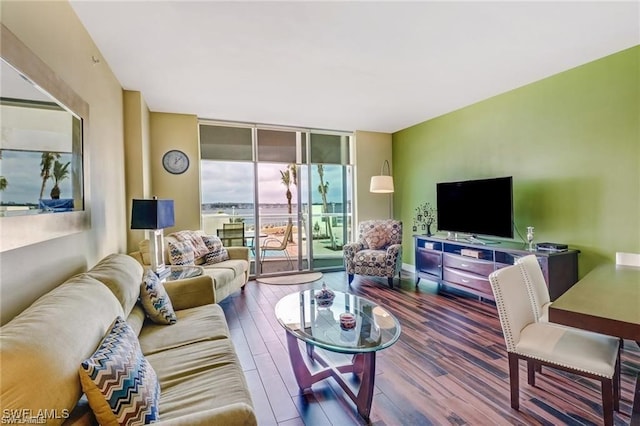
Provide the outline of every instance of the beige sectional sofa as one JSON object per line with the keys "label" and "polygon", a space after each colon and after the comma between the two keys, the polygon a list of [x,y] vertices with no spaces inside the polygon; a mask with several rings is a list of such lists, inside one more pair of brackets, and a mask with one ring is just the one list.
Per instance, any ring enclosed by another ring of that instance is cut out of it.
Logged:
{"label": "beige sectional sofa", "polygon": [[[179,280],[164,284],[177,316],[177,322],[172,325],[156,325],[147,319],[138,299],[143,272],[142,266],[128,255],[114,254],[108,256],[87,272],[75,276],[43,296],[10,322],[0,328],[0,404],[3,416],[16,415],[25,419],[45,413],[47,424],[83,425],[95,423],[95,418],[83,395],[78,371],[81,362],[94,352],[117,315],[123,317],[137,334],[142,352],[155,371],[160,385],[159,424],[174,425],[253,425],[257,424],[245,378],[231,340],[223,311],[214,301],[214,288],[206,280]],[[5,423],[12,419],[2,418]]]}
{"label": "beige sectional sofa", "polygon": [[[208,265],[204,263],[204,258],[195,259],[195,264],[203,267],[204,273],[200,279],[207,279],[214,289],[214,299],[216,304],[231,294],[243,288],[249,279],[249,270],[250,260],[248,247],[225,247],[229,255],[229,259],[218,263]],[[151,266],[151,257],[149,253],[149,240],[143,240],[139,245],[140,250],[129,254],[147,268]],[[164,237],[164,256],[166,264],[170,266],[170,261],[169,242],[178,242],[172,233]],[[204,233],[201,231],[192,231],[196,233]]]}

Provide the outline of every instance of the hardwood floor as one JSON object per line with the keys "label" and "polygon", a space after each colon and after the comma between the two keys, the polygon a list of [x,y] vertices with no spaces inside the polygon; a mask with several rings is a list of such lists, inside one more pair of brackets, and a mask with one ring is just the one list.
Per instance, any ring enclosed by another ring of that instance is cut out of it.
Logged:
{"label": "hardwood floor", "polygon": [[[526,363],[521,363],[520,386],[520,411],[510,409],[508,366],[500,324],[494,306],[468,297],[437,293],[435,284],[422,280],[417,289],[410,273],[392,290],[386,285],[387,280],[357,276],[349,289],[345,272],[324,273],[323,280],[304,285],[268,285],[250,281],[243,292],[238,292],[221,302],[249,385],[260,425],[350,425],[367,423],[357,415],[354,405],[335,382],[329,379],[314,385],[310,394],[300,394],[289,361],[284,330],[275,319],[274,306],[283,295],[304,289],[321,287],[322,281],[332,289],[361,295],[383,305],[397,317],[402,325],[402,334],[397,343],[377,354],[376,385],[371,413],[371,424],[380,425],[602,425],[600,388],[598,382],[545,368],[536,378],[536,388],[526,384]],[[640,351],[635,343],[627,341],[622,357],[622,383],[620,411],[615,413],[615,425],[629,424],[635,376],[640,369]]]}

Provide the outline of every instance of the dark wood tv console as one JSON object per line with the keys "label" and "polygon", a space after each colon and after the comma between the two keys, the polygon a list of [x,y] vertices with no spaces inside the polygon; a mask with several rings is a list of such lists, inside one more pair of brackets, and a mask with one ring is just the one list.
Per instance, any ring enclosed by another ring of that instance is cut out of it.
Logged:
{"label": "dark wood tv console", "polygon": [[494,300],[488,277],[494,270],[514,264],[515,259],[531,254],[535,254],[540,264],[549,289],[552,302],[578,281],[578,250],[570,250],[559,252],[536,251],[530,252],[523,243],[503,241],[498,244],[489,244],[485,245],[459,240],[450,240],[433,236],[414,235],[415,245],[415,264],[417,280],[416,286],[422,277],[437,282],[442,290],[453,289],[460,290],[483,299]]}

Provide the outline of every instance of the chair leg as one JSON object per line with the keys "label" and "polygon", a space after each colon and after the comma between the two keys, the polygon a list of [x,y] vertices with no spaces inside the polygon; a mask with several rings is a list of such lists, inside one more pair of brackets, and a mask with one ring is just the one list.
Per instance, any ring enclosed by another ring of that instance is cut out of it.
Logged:
{"label": "chair leg", "polygon": [[390,288],[393,288],[393,279],[395,278],[391,277],[388,277],[388,283]]}
{"label": "chair leg", "polygon": [[614,422],[614,389],[615,385],[614,384],[615,378],[610,379],[604,378],[601,381],[602,394],[602,398],[603,416],[605,426],[613,426]]}
{"label": "chair leg", "polygon": [[620,358],[622,350],[622,348],[620,345],[617,357],[616,364],[614,372],[613,383],[613,391],[614,405],[613,407],[615,411],[620,411],[619,402],[620,398],[621,380],[621,362]]}
{"label": "chair leg", "polygon": [[527,362],[528,383],[531,386],[535,386],[535,373],[537,368],[539,364],[534,361],[535,360],[528,359]]}
{"label": "chair leg", "polygon": [[284,252],[288,261],[290,268],[293,269],[293,263],[290,256],[285,248]]}
{"label": "chair leg", "polygon": [[354,278],[354,274],[348,274],[348,284],[350,285]]}
{"label": "chair leg", "polygon": [[519,410],[519,379],[518,360],[518,356],[513,353],[508,353],[509,371],[511,397],[511,407],[516,410]]}

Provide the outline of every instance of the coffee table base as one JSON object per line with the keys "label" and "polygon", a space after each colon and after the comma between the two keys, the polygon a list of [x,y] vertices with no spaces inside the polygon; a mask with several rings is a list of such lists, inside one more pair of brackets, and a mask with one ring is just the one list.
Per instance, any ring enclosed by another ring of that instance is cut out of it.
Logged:
{"label": "coffee table base", "polygon": [[[375,351],[362,353],[354,354],[351,363],[336,366],[332,365],[315,351],[312,345],[306,343],[307,355],[325,368],[313,373],[311,373],[304,360],[296,337],[286,330],[288,350],[291,363],[298,386],[304,392],[310,391],[313,384],[330,377],[334,379],[355,404],[358,412],[365,420],[369,420],[370,412],[373,398],[375,369]],[[345,373],[354,373],[360,375],[360,385],[356,393],[351,387],[341,375]]]}

